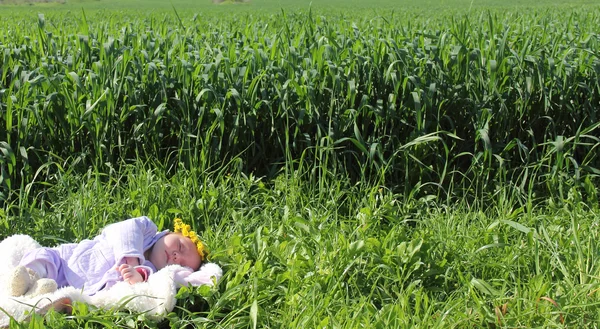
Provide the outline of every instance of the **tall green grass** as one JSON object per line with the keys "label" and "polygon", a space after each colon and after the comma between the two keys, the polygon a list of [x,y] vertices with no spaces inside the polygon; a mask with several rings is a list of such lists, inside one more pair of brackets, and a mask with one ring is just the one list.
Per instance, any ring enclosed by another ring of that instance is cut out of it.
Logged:
{"label": "tall green grass", "polygon": [[523,12],[501,9],[423,15],[414,10],[376,13],[306,10],[271,12],[234,11],[221,15],[176,11],[146,14],[110,11],[47,12],[37,15],[20,12],[0,20],[0,238],[16,233],[30,234],[46,246],[93,237],[105,224],[141,214],[152,217],[160,228],[169,228],[175,216],[187,217],[212,250],[212,258],[225,269],[225,277],[216,289],[180,290],[179,307],[161,324],[152,323],[142,315],[77,305],[70,316],[51,314],[12,327],[118,327],[291,328],[593,327],[598,321],[598,268],[596,262],[598,233],[599,108],[598,6],[538,8]]}
{"label": "tall green grass", "polygon": [[312,172],[315,177],[329,173],[347,173],[357,181],[361,176],[409,191],[414,184],[422,184],[425,193],[451,198],[469,196],[481,199],[484,191],[494,191],[500,183],[509,183],[523,199],[536,193],[545,198],[557,188],[563,197],[569,188],[596,185],[599,165],[596,110],[600,103],[598,44],[596,6],[564,13],[557,10],[535,10],[525,13],[505,11],[482,11],[463,16],[410,17],[411,11],[373,17],[339,14],[322,15],[312,11],[271,14],[234,14],[216,17],[178,13],[139,15],[105,12],[61,14],[19,15],[4,21],[0,43],[0,122],[2,126],[2,200],[15,199],[15,193],[26,193],[52,179],[61,167],[81,173],[91,166],[102,173],[141,159],[158,159],[172,168],[209,168],[236,159],[245,172],[270,177],[300,169]]}

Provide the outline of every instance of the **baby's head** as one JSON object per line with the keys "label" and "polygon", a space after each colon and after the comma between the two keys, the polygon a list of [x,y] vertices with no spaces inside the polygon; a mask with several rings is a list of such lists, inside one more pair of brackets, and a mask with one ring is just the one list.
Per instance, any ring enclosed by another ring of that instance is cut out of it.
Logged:
{"label": "baby's head", "polygon": [[181,219],[175,219],[175,229],[173,233],[169,233],[160,238],[153,246],[147,259],[159,270],[168,265],[176,264],[192,268],[194,271],[198,270],[205,258],[206,252],[203,244],[198,238],[195,232],[191,230],[191,227],[182,223]]}

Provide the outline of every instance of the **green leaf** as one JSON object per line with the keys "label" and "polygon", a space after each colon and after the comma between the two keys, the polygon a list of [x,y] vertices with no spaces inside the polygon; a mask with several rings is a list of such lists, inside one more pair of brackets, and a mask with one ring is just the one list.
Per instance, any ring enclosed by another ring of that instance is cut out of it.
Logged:
{"label": "green leaf", "polygon": [[495,296],[499,296],[500,292],[492,287],[490,284],[483,280],[479,279],[473,278],[470,283],[474,287],[482,293],[488,295]]}
{"label": "green leaf", "polygon": [[201,296],[207,298],[205,297],[210,297],[213,293],[212,287],[208,285],[202,285],[198,287],[197,286],[196,292]]}
{"label": "green leaf", "polygon": [[294,226],[301,229],[307,233],[310,234],[310,228],[307,221],[299,217],[294,217]]}
{"label": "green leaf", "polygon": [[155,110],[153,114],[156,118],[160,117],[165,112],[166,108],[166,103],[161,103]]}
{"label": "green leaf", "polygon": [[19,146],[19,150],[22,157],[25,161],[26,162],[28,162],[28,155],[26,150],[25,147],[21,146],[20,148]]}
{"label": "green leaf", "polygon": [[254,300],[250,309],[250,317],[252,321],[253,324],[253,328],[256,329],[257,325],[258,309],[258,307],[257,300]]}
{"label": "green leaf", "polygon": [[510,245],[503,243],[491,243],[493,244],[488,244],[481,247],[474,252],[477,253],[484,250],[491,248],[500,247],[505,247]]}
{"label": "green leaf", "polygon": [[175,297],[177,299],[188,299],[190,295],[191,292],[189,287],[187,286],[182,286],[178,291]]}
{"label": "green leaf", "polygon": [[519,231],[524,233],[527,234],[532,231],[531,230],[531,229],[519,223],[509,220],[501,220],[501,222],[518,230]]}
{"label": "green leaf", "polygon": [[326,318],[322,319],[318,326],[320,328],[327,328],[329,323],[329,317],[324,317]]}
{"label": "green leaf", "polygon": [[353,256],[359,253],[363,250],[365,244],[364,240],[357,240],[359,241],[355,241],[350,244],[348,249],[349,251],[349,255],[352,256]]}

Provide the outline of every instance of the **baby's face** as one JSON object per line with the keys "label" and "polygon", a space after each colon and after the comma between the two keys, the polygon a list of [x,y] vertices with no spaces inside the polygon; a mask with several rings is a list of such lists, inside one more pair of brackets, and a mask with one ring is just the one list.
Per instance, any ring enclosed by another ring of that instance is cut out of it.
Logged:
{"label": "baby's face", "polygon": [[191,268],[197,271],[201,264],[201,260],[195,244],[188,238],[178,233],[169,233],[158,240],[154,245],[151,250],[148,260],[159,270],[168,265],[177,264]]}

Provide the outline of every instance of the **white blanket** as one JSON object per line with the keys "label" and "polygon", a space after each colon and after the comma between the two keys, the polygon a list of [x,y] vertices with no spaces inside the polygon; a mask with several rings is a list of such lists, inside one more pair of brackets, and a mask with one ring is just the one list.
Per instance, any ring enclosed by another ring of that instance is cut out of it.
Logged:
{"label": "white blanket", "polygon": [[120,282],[108,289],[100,291],[93,296],[84,295],[82,291],[73,287],[63,287],[53,293],[31,297],[12,297],[8,295],[7,282],[5,278],[19,262],[25,252],[40,246],[35,240],[26,235],[14,235],[0,242],[0,328],[5,327],[9,324],[11,317],[20,322],[27,319],[27,314],[34,310],[39,313],[44,313],[55,302],[68,298],[73,302],[83,302],[103,309],[125,309],[134,312],[144,312],[149,318],[159,321],[172,311],[176,303],[175,296],[179,287],[190,283],[194,285],[206,284],[211,285],[222,277],[222,269],[214,263],[206,263],[197,272],[192,272],[185,268],[177,265],[168,266],[149,276],[148,281],[131,285],[125,282]]}

